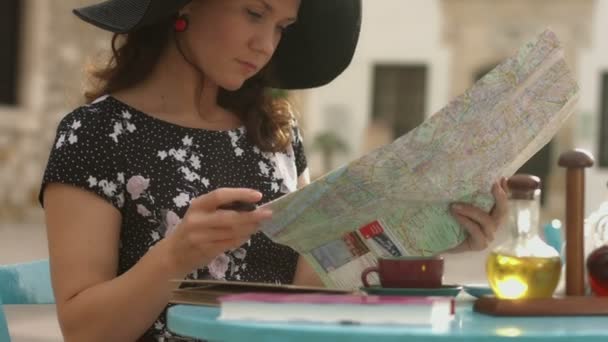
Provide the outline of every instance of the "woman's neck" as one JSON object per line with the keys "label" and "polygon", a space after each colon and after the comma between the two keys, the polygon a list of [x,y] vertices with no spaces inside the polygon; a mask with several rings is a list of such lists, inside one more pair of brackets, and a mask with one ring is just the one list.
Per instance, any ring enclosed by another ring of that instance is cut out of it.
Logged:
{"label": "woman's neck", "polygon": [[134,87],[112,94],[120,100],[153,116],[174,123],[191,127],[215,129],[230,129],[242,125],[237,116],[224,109],[217,104],[217,98],[219,89],[218,85],[207,79],[194,67],[186,61],[175,46],[174,42],[171,42],[159,60],[157,65],[146,79]]}

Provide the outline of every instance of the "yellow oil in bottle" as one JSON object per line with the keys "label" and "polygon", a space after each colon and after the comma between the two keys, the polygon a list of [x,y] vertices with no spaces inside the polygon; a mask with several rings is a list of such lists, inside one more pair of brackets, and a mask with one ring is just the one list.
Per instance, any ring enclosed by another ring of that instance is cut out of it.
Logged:
{"label": "yellow oil in bottle", "polygon": [[511,299],[547,298],[552,296],[557,286],[560,277],[561,267],[561,259],[559,257],[518,257],[492,252],[487,259],[487,272],[490,285],[498,298]]}

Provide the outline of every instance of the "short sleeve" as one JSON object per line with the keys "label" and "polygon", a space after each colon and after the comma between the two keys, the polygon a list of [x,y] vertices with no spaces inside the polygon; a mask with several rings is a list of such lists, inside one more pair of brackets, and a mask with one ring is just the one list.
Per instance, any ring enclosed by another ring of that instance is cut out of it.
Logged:
{"label": "short sleeve", "polygon": [[302,173],[306,171],[308,167],[307,162],[306,154],[305,153],[303,141],[302,137],[297,121],[294,120],[293,129],[293,133],[292,144],[296,166],[297,174],[298,177],[302,175]]}
{"label": "short sleeve", "polygon": [[77,187],[84,190],[89,191],[101,197],[119,210],[124,206],[124,192],[125,186],[124,175],[121,164],[122,157],[118,150],[118,145],[108,136],[113,124],[111,116],[90,110],[86,107],[81,107],[63,118],[58,126],[56,135],[44,173],[39,195],[40,204],[44,207],[43,196],[46,185],[53,183],[60,183]]}

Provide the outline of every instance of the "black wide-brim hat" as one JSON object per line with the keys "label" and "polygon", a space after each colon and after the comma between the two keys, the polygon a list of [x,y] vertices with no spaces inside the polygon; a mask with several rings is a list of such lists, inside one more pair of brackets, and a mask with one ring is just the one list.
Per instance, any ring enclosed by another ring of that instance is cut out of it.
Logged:
{"label": "black wide-brim hat", "polygon": [[[285,89],[301,89],[317,87],[329,83],[345,70],[352,60],[358,41],[361,23],[361,0],[302,0],[297,22],[286,31],[271,61],[273,73],[270,86]],[[91,6],[75,9],[74,13],[83,20],[105,30],[117,33],[127,33],[175,15],[185,5],[192,0],[108,0]]]}

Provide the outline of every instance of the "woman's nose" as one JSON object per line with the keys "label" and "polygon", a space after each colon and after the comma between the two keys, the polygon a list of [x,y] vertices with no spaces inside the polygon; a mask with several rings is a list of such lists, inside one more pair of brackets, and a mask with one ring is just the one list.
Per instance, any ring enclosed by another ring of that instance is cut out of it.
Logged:
{"label": "woman's nose", "polygon": [[251,45],[254,50],[267,56],[271,56],[276,48],[280,39],[280,33],[274,28],[265,28],[257,33],[253,38]]}

